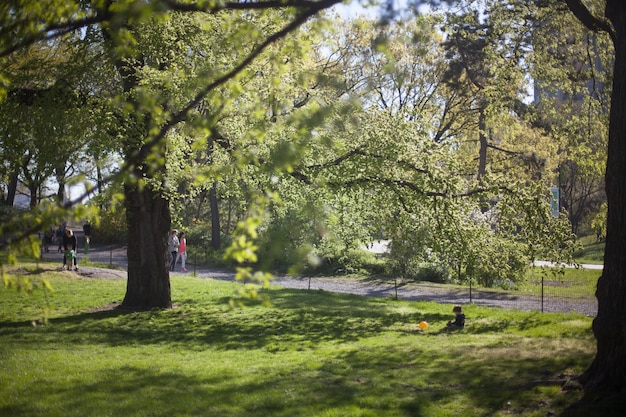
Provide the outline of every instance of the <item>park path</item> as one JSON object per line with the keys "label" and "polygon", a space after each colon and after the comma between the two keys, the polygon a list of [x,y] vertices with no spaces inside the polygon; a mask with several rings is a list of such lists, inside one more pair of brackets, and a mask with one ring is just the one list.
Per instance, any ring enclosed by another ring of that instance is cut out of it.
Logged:
{"label": "park path", "polygon": [[[535,310],[549,312],[567,312],[574,311],[590,316],[595,316],[597,312],[597,303],[595,299],[582,300],[578,299],[560,299],[556,302],[544,303],[536,296],[498,290],[471,290],[467,287],[447,286],[424,282],[419,283],[402,281],[395,282],[391,279],[359,279],[347,277],[336,278],[330,277],[295,277],[283,275],[274,277],[272,284],[280,287],[296,289],[321,290],[331,292],[352,294],[369,297],[388,298],[395,298],[412,301],[432,301],[444,304],[464,304],[471,303],[482,306],[531,311]],[[78,274],[85,277],[100,278],[112,277],[125,278],[128,264],[126,247],[117,245],[94,245],[86,255],[82,250],[84,242],[81,231],[75,231],[78,241],[78,257],[79,267]],[[188,264],[188,275],[230,281],[235,281],[235,271]],[[62,254],[52,251],[43,254],[43,258],[49,260],[59,259],[59,266],[62,262]],[[81,266],[81,261],[86,259],[93,263],[104,264],[110,268],[99,268],[88,266]],[[180,269],[180,263],[173,274],[185,275]]]}

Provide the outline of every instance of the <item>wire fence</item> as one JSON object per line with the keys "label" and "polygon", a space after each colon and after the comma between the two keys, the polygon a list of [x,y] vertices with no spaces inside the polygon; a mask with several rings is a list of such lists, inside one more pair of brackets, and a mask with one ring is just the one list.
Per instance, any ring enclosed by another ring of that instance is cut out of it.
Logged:
{"label": "wire fence", "polygon": [[[547,312],[575,312],[595,318],[597,312],[597,300],[595,296],[596,279],[580,280],[565,280],[548,274],[539,278],[530,279],[515,288],[501,289],[485,288],[470,284],[463,286],[435,284],[426,282],[416,282],[390,278],[380,280],[358,281],[342,278],[303,277],[297,278],[283,277],[274,281],[278,284],[294,288],[314,289],[357,294],[368,296],[377,296],[410,300],[429,300],[443,303],[458,304],[471,304],[519,310]],[[110,265],[125,266],[127,262],[125,250],[120,251],[120,245],[99,246],[94,254],[87,247],[79,249],[80,255]],[[202,271],[214,264],[208,249],[195,248],[188,253],[187,262],[190,273],[201,275]],[[56,246],[51,245],[47,258],[56,256]],[[41,250],[43,255],[47,250]]]}
{"label": "wire fence", "polygon": [[[300,279],[307,285],[280,280],[281,284],[301,288],[312,288],[333,291],[358,293],[375,296],[380,295],[388,297],[413,300],[422,299],[451,303],[466,303],[496,307],[530,311],[551,312],[575,312],[591,317],[595,317],[597,313],[597,300],[595,296],[595,281],[569,280],[549,276],[545,276],[538,279],[532,279],[524,282],[521,288],[495,289],[475,286],[470,283],[465,288],[456,286],[439,286],[426,283],[418,283],[411,285],[385,280],[381,287],[360,291],[344,287],[336,282],[343,279],[328,280],[317,277]],[[210,251],[201,248],[189,253],[188,262],[192,265],[210,264]]]}
{"label": "wire fence", "polygon": [[543,278],[525,282],[520,290],[493,290],[468,286],[468,303],[484,304],[490,300],[498,300],[502,307],[509,307],[525,310],[535,310],[543,312],[577,312],[588,316],[595,317],[597,313],[597,300],[595,296],[595,283],[586,282],[577,280],[551,279]]}

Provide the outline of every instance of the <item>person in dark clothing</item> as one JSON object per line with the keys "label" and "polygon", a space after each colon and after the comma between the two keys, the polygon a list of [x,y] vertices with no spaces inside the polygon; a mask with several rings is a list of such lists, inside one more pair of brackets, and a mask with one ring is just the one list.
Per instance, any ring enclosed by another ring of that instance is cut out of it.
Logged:
{"label": "person in dark clothing", "polygon": [[455,313],[455,320],[453,321],[448,321],[447,326],[449,328],[453,328],[451,329],[457,328],[459,329],[464,328],[465,324],[465,316],[462,311],[462,307],[460,305],[456,305],[453,309],[453,313]]}
{"label": "person in dark clothing", "polygon": [[83,226],[83,230],[86,242],[89,243],[90,241],[91,234],[92,228],[89,220],[87,220],[85,224]]}
{"label": "person in dark clothing", "polygon": [[77,243],[76,238],[71,229],[66,228],[65,233],[62,240],[62,245],[66,252],[70,250],[73,254],[68,252],[71,257],[68,263],[64,253],[63,265],[64,269],[67,261],[67,267],[69,271],[71,268],[72,259],[73,257],[74,270],[78,271],[77,264],[76,251]]}
{"label": "person in dark clothing", "polygon": [[55,232],[54,228],[53,228],[46,230],[44,233],[43,246],[46,253],[48,253],[51,245],[53,244],[53,238],[55,234]]}
{"label": "person in dark clothing", "polygon": [[59,225],[55,232],[57,240],[58,245],[58,249],[57,249],[59,253],[62,253],[64,248],[63,244],[63,240],[65,236],[65,226],[66,225],[63,224]]}

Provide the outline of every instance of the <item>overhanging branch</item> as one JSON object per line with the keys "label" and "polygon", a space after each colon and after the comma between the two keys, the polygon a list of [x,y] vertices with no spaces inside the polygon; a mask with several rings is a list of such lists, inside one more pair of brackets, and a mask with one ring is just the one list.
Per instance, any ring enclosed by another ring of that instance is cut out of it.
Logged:
{"label": "overhanging branch", "polygon": [[172,116],[169,122],[164,125],[156,136],[151,140],[143,145],[135,155],[131,155],[129,159],[132,161],[142,160],[149,155],[154,146],[158,144],[174,126],[186,120],[190,112],[199,105],[204,98],[212,91],[234,78],[250,64],[268,47],[297,29],[309,19],[325,9],[339,2],[339,0],[327,0],[318,2],[305,2],[316,6],[302,11],[287,25],[277,32],[269,36],[259,45],[243,60],[231,70],[205,87],[180,111]]}
{"label": "overhanging branch", "polygon": [[569,9],[581,23],[585,25],[590,30],[597,33],[600,32],[607,32],[615,44],[615,32],[611,24],[607,19],[599,18],[593,15],[581,0],[563,0]]}

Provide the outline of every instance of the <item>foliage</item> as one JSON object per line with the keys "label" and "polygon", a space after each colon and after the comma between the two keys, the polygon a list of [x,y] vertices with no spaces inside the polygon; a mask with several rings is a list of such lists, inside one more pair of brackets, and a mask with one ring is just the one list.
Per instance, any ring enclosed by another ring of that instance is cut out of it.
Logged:
{"label": "foliage", "polygon": [[593,219],[591,223],[591,229],[595,234],[597,242],[603,240],[606,236],[606,221],[607,211],[608,207],[606,202],[601,205],[601,206],[599,211]]}
{"label": "foliage", "polygon": [[115,210],[104,211],[99,214],[97,226],[92,226],[93,234],[92,239],[95,239],[98,243],[107,244],[126,244],[128,239],[132,239],[132,236],[128,236],[126,224],[125,212],[125,208],[120,208]]}
{"label": "foliage", "polygon": [[[117,185],[124,183],[126,197],[148,190],[171,208],[172,222],[177,228],[200,229],[197,236],[187,235],[191,243],[207,248],[208,231],[223,230],[232,246],[224,251],[229,260],[247,266],[296,271],[321,269],[357,273],[369,264],[379,271],[416,276],[434,268],[442,273],[436,280],[447,280],[451,270],[459,281],[474,279],[486,284],[517,276],[537,254],[556,260],[566,259],[571,237],[562,231],[563,222],[545,221],[544,205],[538,203],[552,180],[557,161],[555,143],[517,110],[525,87],[520,67],[524,51],[505,23],[511,18],[525,19],[496,4],[489,4],[489,25],[482,25],[467,13],[456,20],[449,14],[430,14],[383,26],[363,19],[344,25],[323,18],[300,23],[307,28],[285,37],[285,23],[301,18],[289,7],[246,13],[229,10],[211,14],[146,8],[136,15],[119,4],[121,25],[89,26],[85,39],[60,38],[59,43],[77,46],[69,51],[85,67],[100,56],[99,65],[85,74],[74,90],[97,92],[76,123],[88,140],[84,155],[102,156],[123,155],[122,172],[112,171]],[[393,241],[389,270],[369,261],[357,248],[384,235]],[[468,84],[468,73],[449,74],[463,48],[481,47],[471,68],[487,83],[481,88]],[[476,176],[476,127],[486,119],[492,156]],[[444,54],[440,24],[460,39],[455,53]],[[124,212],[100,216],[108,233],[116,234]],[[131,222],[148,221],[141,213],[127,213]],[[218,207],[204,208],[214,191]],[[157,234],[170,225],[159,220]],[[533,225],[538,218],[553,228]],[[93,76],[98,70],[110,83]],[[131,208],[147,204],[127,201]]]}
{"label": "foliage", "polygon": [[432,263],[432,264],[424,263],[419,265],[417,270],[414,276],[416,281],[423,281],[437,283],[447,283],[451,281],[451,275],[449,269],[446,268],[445,265]]}
{"label": "foliage", "polygon": [[605,244],[604,241],[598,241],[596,235],[590,235],[580,238],[579,240],[581,247],[573,253],[577,263],[603,264]]}
{"label": "foliage", "polygon": [[534,120],[558,143],[561,159],[558,170],[558,186],[561,192],[561,204],[570,219],[574,232],[583,234],[587,226],[585,221],[601,210],[601,204],[605,199],[603,179],[606,167],[610,94],[612,89],[614,51],[609,35],[605,33],[591,33],[581,25],[573,14],[556,12],[548,8],[540,8],[537,15],[538,27],[533,32],[533,49],[531,71],[536,80],[535,89]]}

